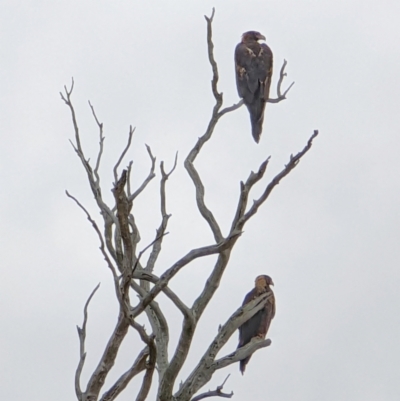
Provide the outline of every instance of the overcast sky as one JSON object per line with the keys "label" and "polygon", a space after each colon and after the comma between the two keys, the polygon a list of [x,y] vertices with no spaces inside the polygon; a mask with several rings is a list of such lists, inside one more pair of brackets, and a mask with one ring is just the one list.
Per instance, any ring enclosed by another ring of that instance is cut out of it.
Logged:
{"label": "overcast sky", "polygon": [[[321,132],[310,152],[278,187],[247,227],[236,247],[220,288],[203,317],[190,355],[178,381],[184,380],[217,331],[217,327],[240,305],[259,273],[273,277],[278,310],[268,335],[273,345],[256,353],[241,378],[237,364],[217,373],[205,389],[214,388],[231,372],[225,391],[234,391],[234,401],[355,401],[398,400],[400,392],[400,267],[400,192],[399,167],[400,128],[400,51],[400,2],[392,0],[356,0],[136,1],[28,1],[2,0],[0,7],[0,121],[2,138],[0,152],[1,251],[0,290],[1,316],[0,345],[0,398],[12,401],[75,400],[73,380],[78,360],[78,340],[75,326],[82,323],[82,307],[97,282],[102,284],[90,307],[87,341],[87,357],[82,387],[96,364],[116,320],[117,305],[110,274],[99,253],[97,237],[81,211],[65,195],[66,188],[81,200],[95,217],[99,217],[83,170],[68,141],[74,136],[69,112],[58,93],[75,78],[73,98],[87,156],[96,157],[98,134],[87,103],[90,99],[105,127],[106,145],[102,170],[103,193],[111,202],[112,167],[125,143],[130,123],[137,128],[128,160],[133,159],[133,184],[138,186],[150,168],[145,144],[150,145],[157,158],[172,167],[175,151],[179,152],[178,169],[168,182],[167,209],[173,215],[156,272],[160,274],[188,250],[212,243],[211,233],[195,208],[194,189],[183,167],[183,159],[205,129],[214,103],[210,89],[211,70],[207,60],[204,16],[216,7],[214,26],[215,55],[220,70],[220,86],[226,106],[238,102],[233,67],[233,50],[245,30],[257,30],[264,34],[274,54],[275,71],[271,96],[276,97],[276,81],[283,59],[288,60],[286,85],[296,81],[285,102],[267,105],[263,132],[259,146],[253,142],[247,110],[243,108],[224,117],[196,162],[206,188],[206,199],[226,235],[237,203],[239,185],[268,155],[272,155],[268,173],[255,189],[253,199],[288,160],[290,154],[300,151],[315,128]],[[159,173],[134,207],[144,247],[151,241],[161,218],[158,203]],[[189,305],[203,285],[215,256],[189,266],[170,285]],[[104,389],[127,368],[141,344],[132,332]],[[173,335],[178,332],[181,322],[179,313],[160,296],[169,317]],[[133,400],[141,381],[135,379],[118,400]],[[235,334],[221,354],[232,352],[238,342]]]}

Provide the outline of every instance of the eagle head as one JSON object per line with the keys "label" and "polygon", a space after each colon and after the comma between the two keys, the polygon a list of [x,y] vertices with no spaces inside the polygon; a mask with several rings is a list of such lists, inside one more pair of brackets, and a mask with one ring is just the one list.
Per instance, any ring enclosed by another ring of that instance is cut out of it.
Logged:
{"label": "eagle head", "polygon": [[273,281],[271,277],[267,275],[260,275],[256,277],[255,282],[255,287],[256,287],[258,291],[263,292],[268,289],[270,285],[274,285]]}
{"label": "eagle head", "polygon": [[242,34],[242,42],[255,41],[262,40],[266,40],[265,36],[260,33],[261,32],[255,31],[249,31]]}

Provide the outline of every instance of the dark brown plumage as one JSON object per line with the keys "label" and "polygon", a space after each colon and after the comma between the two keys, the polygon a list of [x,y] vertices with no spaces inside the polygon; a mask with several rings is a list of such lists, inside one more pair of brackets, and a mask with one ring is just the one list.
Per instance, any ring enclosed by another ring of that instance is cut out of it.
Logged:
{"label": "dark brown plumage", "polygon": [[271,49],[264,43],[260,44],[257,40],[265,40],[264,36],[258,32],[254,31],[249,31],[242,34],[242,41],[235,47],[235,67],[237,88],[239,96],[242,98],[249,111],[252,129],[252,133],[254,140],[258,143],[261,135],[264,116],[265,106],[269,96],[273,66],[273,55]]}
{"label": "dark brown plumage", "polygon": [[[265,338],[272,320],[275,314],[275,298],[270,285],[274,285],[271,277],[264,275],[259,275],[255,281],[255,287],[246,296],[243,302],[242,306],[245,305],[260,295],[266,292],[271,292],[272,296],[268,300],[265,306],[246,322],[239,327],[239,341],[238,348],[242,347],[249,343],[253,337]],[[251,357],[251,355],[240,361],[240,370],[243,375],[247,364]]]}

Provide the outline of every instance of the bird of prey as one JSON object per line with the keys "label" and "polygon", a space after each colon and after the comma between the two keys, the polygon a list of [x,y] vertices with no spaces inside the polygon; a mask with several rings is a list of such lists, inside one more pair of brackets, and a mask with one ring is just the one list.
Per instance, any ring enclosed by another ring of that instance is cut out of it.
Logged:
{"label": "bird of prey", "polygon": [[242,41],[235,47],[235,67],[237,88],[239,96],[243,99],[244,104],[247,106],[250,116],[253,138],[258,143],[261,135],[264,116],[264,109],[269,96],[273,66],[273,55],[271,49],[264,43],[259,44],[258,40],[265,40],[264,36],[258,32],[254,31],[247,31],[242,36]]}
{"label": "bird of prey", "polygon": [[[269,285],[274,285],[272,279],[267,275],[259,275],[255,280],[255,287],[246,295],[242,305],[242,307],[260,295],[267,292],[271,292],[272,296],[268,300],[265,306],[247,321],[242,324],[239,328],[239,343],[237,348],[241,348],[250,342],[254,337],[265,338],[271,322],[275,314],[275,300],[274,295]],[[251,355],[240,361],[240,370],[243,375],[247,364],[251,357]]]}

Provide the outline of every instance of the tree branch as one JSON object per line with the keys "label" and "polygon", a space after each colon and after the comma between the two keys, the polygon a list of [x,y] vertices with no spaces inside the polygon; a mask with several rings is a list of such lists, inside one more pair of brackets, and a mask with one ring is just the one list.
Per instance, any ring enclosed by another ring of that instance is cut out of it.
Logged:
{"label": "tree branch", "polygon": [[86,357],[85,347],[86,331],[86,326],[88,318],[88,307],[91,300],[95,293],[98,289],[100,285],[100,282],[93,290],[87,300],[84,307],[84,318],[83,322],[82,327],[77,326],[78,333],[80,346],[80,359],[75,374],[75,390],[78,400],[81,401],[82,399],[82,393],[80,385],[80,379],[82,371]]}
{"label": "tree branch", "polygon": [[197,142],[186,158],[184,164],[187,171],[195,186],[197,206],[201,214],[208,224],[213,233],[216,242],[219,242],[224,238],[218,224],[212,212],[207,207],[204,200],[205,190],[199,175],[193,164],[204,144],[209,140],[220,117],[218,113],[222,105],[223,99],[222,93],[218,92],[217,84],[219,78],[217,65],[214,57],[213,50],[214,46],[212,40],[212,23],[215,11],[214,7],[213,9],[211,17],[204,16],[207,22],[207,40],[209,61],[211,65],[213,73],[212,84],[212,91],[216,102],[214,106],[211,118],[205,133],[202,137],[198,138]]}
{"label": "tree branch", "polygon": [[[161,290],[174,304],[182,313],[184,316],[189,315],[192,313],[189,307],[180,299],[178,295],[167,286],[166,286]],[[160,278],[156,276],[156,275],[152,273],[148,273],[143,270],[138,271],[134,271],[133,278],[151,282],[151,283],[156,284],[159,282]]]}
{"label": "tree branch", "polygon": [[135,317],[141,313],[144,309],[162,290],[175,275],[185,266],[197,258],[219,253],[231,247],[232,242],[234,242],[241,233],[236,233],[217,244],[193,249],[175,263],[161,275],[160,279],[156,285],[151,290],[148,294],[131,312],[131,317]]}
{"label": "tree branch", "polygon": [[157,355],[157,350],[156,346],[154,342],[154,338],[153,337],[149,343],[149,360],[146,367],[146,372],[143,378],[142,385],[137,396],[136,401],[145,401],[148,395],[151,385],[156,363]]}
{"label": "tree branch", "polygon": [[[157,350],[156,360],[160,381],[168,365],[168,355],[169,333],[168,323],[157,302],[154,299],[145,310],[154,334]],[[148,292],[133,280],[132,279],[131,286],[138,294],[141,299],[146,296]],[[137,270],[133,275],[137,275]]]}
{"label": "tree branch", "polygon": [[152,379],[155,367],[157,354],[157,350],[156,346],[154,342],[154,335],[148,336],[144,328],[132,319],[131,322],[131,326],[135,328],[138,332],[143,342],[147,344],[149,351],[149,360],[146,366],[146,372],[143,378],[141,389],[139,391],[136,401],[143,401],[146,399],[151,386]]}
{"label": "tree branch", "polygon": [[109,372],[114,364],[120,347],[129,329],[129,323],[121,310],[120,312],[116,326],[107,344],[104,352],[95,370],[89,380],[85,393],[86,401],[97,401],[101,389]]}
{"label": "tree branch", "polygon": [[139,354],[131,367],[123,374],[120,377],[109,390],[104,393],[99,401],[112,401],[124,390],[131,380],[134,377],[141,372],[146,369],[146,360],[149,354],[149,348],[147,345]]}
{"label": "tree branch", "polygon": [[254,338],[245,346],[237,349],[235,352],[228,355],[215,361],[212,365],[210,369],[213,372],[219,369],[225,368],[225,367],[237,362],[251,355],[259,349],[267,347],[271,345],[271,339],[262,339]]}

